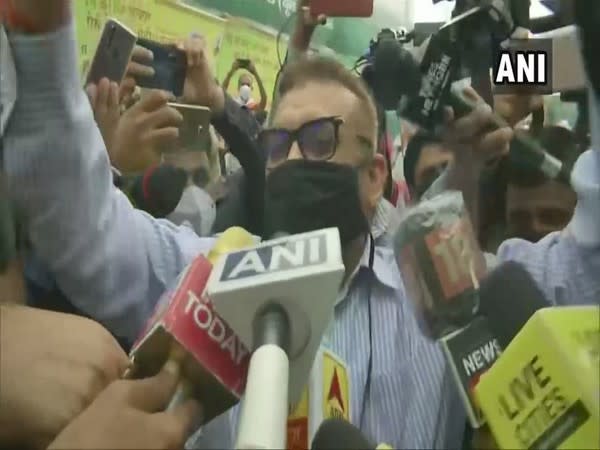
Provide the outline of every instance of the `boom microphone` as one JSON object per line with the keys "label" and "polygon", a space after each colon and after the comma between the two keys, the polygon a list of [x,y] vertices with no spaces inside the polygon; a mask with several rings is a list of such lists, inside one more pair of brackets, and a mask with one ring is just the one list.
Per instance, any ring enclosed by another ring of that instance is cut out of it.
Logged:
{"label": "boom microphone", "polygon": [[596,306],[586,307],[556,307],[539,310],[525,325],[492,368],[482,378],[476,389],[476,395],[496,441],[501,449],[567,449],[600,448],[600,308]]}
{"label": "boom microphone", "polygon": [[333,308],[344,273],[339,233],[336,227],[317,231],[275,239],[248,250],[233,252],[221,259],[214,268],[208,284],[208,292],[218,312],[230,325],[247,347],[253,350],[239,424],[236,448],[284,448],[286,444],[286,421],[289,405],[295,405],[299,400],[325,329],[333,318]]}
{"label": "boom microphone", "polygon": [[130,198],[135,207],[147,212],[157,218],[165,218],[174,211],[181,199],[184,190],[187,184],[188,176],[184,170],[167,164],[163,164],[149,169],[142,175],[135,178],[129,191]]}
{"label": "boom microphone", "polygon": [[227,251],[254,245],[255,239],[243,229],[234,227],[227,230],[220,236],[207,258],[198,255],[180,276],[175,285],[164,293],[146,329],[132,348],[133,377],[146,377],[155,375],[168,359],[176,360],[181,370],[180,384],[168,408],[173,407],[190,397],[196,398],[203,404],[203,423],[208,422],[237,403],[244,391],[250,358],[248,350],[225,321],[216,312],[210,299],[204,292],[213,264]]}

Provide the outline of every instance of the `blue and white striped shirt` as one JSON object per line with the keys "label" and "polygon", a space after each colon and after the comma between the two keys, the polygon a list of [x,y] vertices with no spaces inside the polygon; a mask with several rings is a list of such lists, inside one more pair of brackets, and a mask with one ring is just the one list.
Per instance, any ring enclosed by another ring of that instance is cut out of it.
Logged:
{"label": "blue and white striped shirt", "polygon": [[[380,203],[371,228],[375,244],[373,271],[368,267],[370,241],[366,247],[359,265],[344,292],[340,294],[335,308],[334,319],[322,344],[347,362],[350,378],[350,419],[373,443],[384,442],[396,448],[459,448],[467,420],[443,356],[437,344],[424,337],[419,329],[409,301],[406,296],[389,237],[386,232],[388,220],[396,210],[385,200]],[[232,413],[224,415],[202,431],[202,435],[188,441],[188,448],[212,448],[225,445],[228,449],[234,443],[237,418],[237,408]],[[370,390],[366,391],[370,351],[372,355]],[[228,429],[230,442],[222,443]],[[370,348],[369,327],[372,333],[372,348]],[[371,320],[369,321],[369,299],[371,310]],[[368,287],[371,282],[370,300]],[[364,407],[364,415],[361,422],[361,414]]]}
{"label": "blue and white striped shirt", "polygon": [[[19,80],[16,104],[5,130],[3,165],[17,206],[27,219],[28,234],[37,257],[50,270],[60,289],[74,305],[100,322],[117,335],[133,340],[143,327],[161,294],[194,256],[209,249],[214,240],[197,238],[187,227],[179,228],[134,209],[126,197],[113,186],[108,156],[88,102],[80,85],[74,28],[70,27],[45,36],[9,36]],[[384,234],[376,237],[374,269],[375,277],[371,296],[373,345],[373,364],[370,393],[366,397],[364,422],[359,426],[369,438],[403,448],[459,448],[465,423],[463,410],[454,394],[454,388],[438,347],[421,336],[407,300],[393,256]],[[509,244],[500,256],[522,261],[555,302],[558,294],[571,303],[597,300],[600,292],[600,240],[585,247],[566,233],[552,236],[536,245]],[[351,420],[358,425],[368,363],[368,308],[365,279],[370,276],[364,261],[343,301],[338,304],[330,338],[331,348],[349,363],[352,380]],[[585,164],[595,177],[576,216],[585,210],[588,217],[598,217],[600,201],[600,165]],[[232,423],[222,418],[206,427],[202,441],[221,448],[231,446]],[[598,230],[597,222],[588,221],[592,234]],[[589,158],[599,160],[597,152]]]}

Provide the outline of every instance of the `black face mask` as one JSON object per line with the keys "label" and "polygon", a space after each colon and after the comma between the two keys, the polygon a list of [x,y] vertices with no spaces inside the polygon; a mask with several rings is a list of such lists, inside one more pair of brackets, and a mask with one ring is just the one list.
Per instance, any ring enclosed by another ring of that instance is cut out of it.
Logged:
{"label": "black face mask", "polygon": [[339,229],[342,247],[361,235],[369,232],[369,224],[362,210],[359,195],[358,170],[354,167],[325,161],[313,161],[301,159],[285,162],[271,172],[266,181],[265,216],[265,238],[269,238],[276,232],[296,234],[335,226]]}

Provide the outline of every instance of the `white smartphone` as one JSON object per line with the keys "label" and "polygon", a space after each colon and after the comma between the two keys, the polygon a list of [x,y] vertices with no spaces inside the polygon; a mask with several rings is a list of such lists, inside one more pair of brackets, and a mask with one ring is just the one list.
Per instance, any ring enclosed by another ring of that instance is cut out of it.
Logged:
{"label": "white smartphone", "polygon": [[134,48],[137,40],[137,35],[131,30],[116,19],[112,18],[107,20],[102,33],[86,78],[86,85],[90,83],[97,83],[103,78],[107,78],[111,81],[119,83],[123,80]]}

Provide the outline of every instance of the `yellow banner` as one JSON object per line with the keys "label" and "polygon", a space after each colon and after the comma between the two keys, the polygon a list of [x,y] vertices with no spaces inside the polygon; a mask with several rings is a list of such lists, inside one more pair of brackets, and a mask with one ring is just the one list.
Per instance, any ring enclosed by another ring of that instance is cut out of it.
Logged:
{"label": "yellow banner", "polygon": [[172,43],[183,40],[192,32],[197,32],[203,35],[207,40],[212,55],[215,51],[225,29],[226,21],[173,0],[79,0],[74,2],[78,41],[80,53],[80,69],[82,74],[86,72],[93,56],[103,27],[106,19],[112,17],[118,19],[137,33],[139,37],[147,38],[161,42]]}
{"label": "yellow banner", "polygon": [[[161,42],[172,43],[182,40],[192,32],[198,32],[206,38],[218,80],[222,83],[236,58],[244,58],[252,60],[267,92],[269,105],[280,65],[276,37],[242,19],[234,18],[227,20],[209,14],[174,0],[79,0],[74,2],[80,58],[80,73],[85,74],[93,57],[104,24],[108,18],[113,17],[119,20],[136,32],[138,36]],[[231,79],[229,91],[235,98],[238,94],[237,83],[240,72],[236,72]],[[279,44],[279,57],[284,58],[287,44],[286,39],[282,38]],[[259,90],[254,82],[253,99],[259,101]]]}

